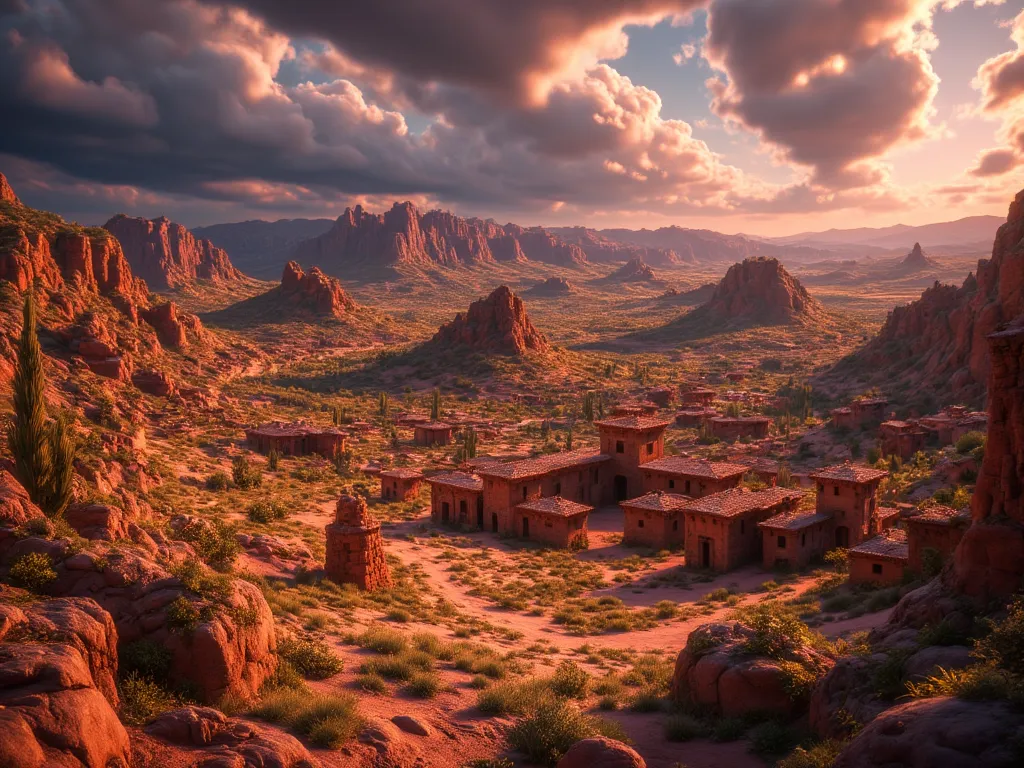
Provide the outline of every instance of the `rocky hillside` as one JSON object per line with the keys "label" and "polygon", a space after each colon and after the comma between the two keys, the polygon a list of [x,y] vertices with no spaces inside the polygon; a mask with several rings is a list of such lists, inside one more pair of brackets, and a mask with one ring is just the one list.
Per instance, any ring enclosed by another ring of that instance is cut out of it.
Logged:
{"label": "rocky hillside", "polygon": [[192,229],[194,236],[206,239],[231,254],[234,265],[246,274],[262,279],[278,279],[284,265],[300,242],[322,235],[333,227],[334,221],[330,219],[293,219],[270,222],[258,220],[214,225]]}
{"label": "rocky hillside", "polygon": [[653,269],[639,257],[636,257],[631,259],[625,264],[618,268],[605,278],[603,278],[603,282],[619,284],[626,283],[643,283],[658,282]]}
{"label": "rocky hillside", "polygon": [[117,238],[134,272],[145,280],[150,287],[159,290],[174,289],[201,279],[219,282],[241,279],[242,273],[233,266],[227,252],[213,245],[210,241],[197,238],[183,226],[163,217],[150,220],[118,214],[105,223],[103,227]]}
{"label": "rocky hillside", "polygon": [[619,243],[652,249],[671,251],[684,263],[735,262],[751,257],[760,256],[792,259],[805,261],[831,255],[828,251],[796,246],[785,246],[752,239],[739,235],[728,235],[708,230],[689,229],[677,226],[671,226],[652,230],[609,229],[597,231],[597,235]]}
{"label": "rocky hillside", "polygon": [[575,292],[575,288],[569,280],[563,277],[551,277],[540,282],[526,292],[528,296],[547,297],[565,296]]}
{"label": "rocky hillside", "polygon": [[829,394],[837,395],[876,386],[892,398],[904,401],[913,394],[925,408],[944,402],[961,402],[978,405],[984,400],[989,366],[985,337],[999,326],[1024,314],[1024,192],[1020,192],[1010,207],[1007,221],[997,231],[991,258],[978,261],[977,274],[970,274],[961,287],[937,284],[924,292],[919,300],[892,310],[880,331],[864,348],[842,360],[832,369],[819,377],[815,386]]}
{"label": "rocky hillside", "polygon": [[466,313],[460,313],[451,321],[440,328],[428,345],[447,349],[460,347],[479,351],[519,356],[531,353],[543,353],[549,351],[550,346],[545,336],[534,327],[527,314],[523,301],[506,286],[501,286],[485,298],[472,303]]}
{"label": "rocky hillside", "polygon": [[4,175],[0,172],[0,202],[6,202],[14,204],[20,204],[20,201]]}
{"label": "rocky hillside", "polygon": [[694,263],[695,259],[689,254],[684,258],[671,249],[655,247],[648,247],[616,241],[593,229],[582,227],[555,227],[548,230],[564,241],[577,245],[582,249],[589,262],[596,263],[615,263],[638,258],[646,263],[660,266],[684,263]]}

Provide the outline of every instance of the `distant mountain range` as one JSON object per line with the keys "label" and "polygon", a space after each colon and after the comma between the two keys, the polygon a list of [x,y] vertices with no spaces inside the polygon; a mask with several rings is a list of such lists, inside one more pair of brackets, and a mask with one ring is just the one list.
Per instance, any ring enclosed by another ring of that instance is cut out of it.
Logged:
{"label": "distant mountain range", "polygon": [[320,235],[331,229],[335,222],[330,219],[285,219],[272,222],[257,220],[213,225],[191,229],[194,235],[210,241],[227,252],[235,265],[248,275],[266,280],[276,280],[280,278],[283,268],[291,258],[292,253],[300,242]]}
{"label": "distant mountain range", "polygon": [[806,232],[784,237],[767,238],[763,241],[780,245],[819,248],[854,245],[869,246],[888,249],[908,247],[912,243],[918,243],[923,247],[952,246],[972,246],[983,244],[986,250],[990,247],[996,231],[1003,222],[1003,218],[996,216],[972,216],[953,221],[919,226],[899,225],[882,228],[833,229],[822,232]]}

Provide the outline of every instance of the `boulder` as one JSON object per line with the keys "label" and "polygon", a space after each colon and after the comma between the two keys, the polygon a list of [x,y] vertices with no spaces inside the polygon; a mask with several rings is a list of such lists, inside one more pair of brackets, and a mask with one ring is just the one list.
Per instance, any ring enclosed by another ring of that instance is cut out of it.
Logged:
{"label": "boulder", "polygon": [[168,302],[140,312],[142,319],[153,327],[161,344],[172,349],[180,349],[192,343],[201,343],[205,338],[205,332],[197,316],[191,314],[179,312],[177,305],[173,302]]}
{"label": "boulder", "polygon": [[65,512],[65,518],[69,525],[84,538],[114,541],[128,537],[128,526],[132,521],[130,517],[126,511],[116,506],[105,504],[92,504],[76,503],[69,506]]}
{"label": "boulder", "polygon": [[170,397],[177,393],[177,388],[173,380],[165,372],[153,369],[139,370],[133,374],[131,379],[134,386],[144,393],[160,397]]}
{"label": "boulder", "polygon": [[558,768],[647,768],[644,760],[635,750],[620,742],[604,737],[594,737],[575,742],[557,764]]}
{"label": "boulder", "polygon": [[433,731],[429,726],[421,720],[415,717],[406,715],[396,715],[390,720],[402,730],[408,733],[425,737],[432,735]]}

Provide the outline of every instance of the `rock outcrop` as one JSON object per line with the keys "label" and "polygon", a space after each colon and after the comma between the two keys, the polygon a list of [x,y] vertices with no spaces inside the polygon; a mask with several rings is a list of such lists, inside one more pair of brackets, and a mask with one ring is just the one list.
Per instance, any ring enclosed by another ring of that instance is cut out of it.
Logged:
{"label": "rock outcrop", "polygon": [[175,302],[168,302],[153,307],[140,313],[142,318],[153,327],[161,344],[172,349],[181,349],[193,344],[200,344],[205,338],[205,332],[198,316],[188,313],[180,312]]}
{"label": "rock outcrop", "polygon": [[278,279],[283,267],[300,242],[320,236],[331,229],[335,222],[330,219],[292,219],[271,222],[258,220],[198,227],[191,230],[195,236],[207,239],[230,254],[234,265],[247,275],[263,279]]}
{"label": "rock outcrop", "polygon": [[939,263],[926,254],[919,243],[915,243],[912,249],[902,261],[896,266],[894,271],[897,276],[902,276],[911,275],[926,270],[935,269],[940,267]]}
{"label": "rock outcrop", "polygon": [[635,257],[603,279],[603,282],[614,283],[614,284],[648,282],[656,282],[657,279],[652,268],[639,257]]}
{"label": "rock outcrop", "polygon": [[199,239],[183,226],[163,217],[150,220],[118,214],[105,223],[103,227],[117,238],[134,273],[144,279],[150,287],[160,290],[173,289],[203,279],[219,282],[241,279],[242,275],[232,264],[227,253],[207,240]]}
{"label": "rock outcrop", "polygon": [[331,316],[340,318],[353,309],[356,305],[343,289],[339,281],[335,278],[325,275],[318,267],[314,267],[307,273],[294,261],[289,261],[283,272],[279,291],[284,300],[296,309],[308,311],[319,316]]}
{"label": "rock outcrop", "polygon": [[640,246],[621,242],[610,238],[593,229],[578,226],[552,228],[548,230],[565,242],[577,245],[582,249],[588,261],[594,263],[613,263],[627,261],[637,258],[648,264],[662,266],[696,262],[690,248],[683,257],[667,248]]}
{"label": "rock outcrop", "polygon": [[719,318],[727,323],[748,320],[755,324],[783,324],[817,319],[824,315],[824,310],[820,303],[811,297],[796,278],[792,277],[777,259],[769,258],[752,258],[732,266],[717,287],[711,297],[701,308],[705,313]]}
{"label": "rock outcrop", "polygon": [[646,768],[646,762],[635,750],[623,743],[606,737],[599,736],[581,740],[573,744],[557,764],[557,768]]}
{"label": "rock outcrop", "polygon": [[0,173],[0,201],[10,203],[16,205],[21,205],[20,201],[4,174]]}
{"label": "rock outcrop", "polygon": [[925,291],[919,300],[893,310],[877,335],[863,348],[844,359],[813,382],[816,389],[835,395],[876,386],[892,398],[906,399],[908,393],[937,400],[982,405],[989,368],[986,337],[1002,325],[1024,314],[1024,194],[1022,190],[1010,206],[1007,220],[996,233],[991,258],[979,261],[976,274],[969,275],[960,288],[937,284]]}
{"label": "rock outcrop", "polygon": [[442,326],[428,344],[444,348],[461,347],[488,352],[512,355],[524,355],[528,353],[543,353],[549,351],[550,346],[544,335],[534,327],[527,314],[522,300],[506,286],[501,286],[485,298],[472,303],[466,313],[459,313],[454,320]]}
{"label": "rock outcrop", "polygon": [[573,293],[575,289],[570,281],[563,277],[550,277],[545,280],[540,282],[531,288],[526,292],[527,295],[541,297],[550,297],[565,296]]}

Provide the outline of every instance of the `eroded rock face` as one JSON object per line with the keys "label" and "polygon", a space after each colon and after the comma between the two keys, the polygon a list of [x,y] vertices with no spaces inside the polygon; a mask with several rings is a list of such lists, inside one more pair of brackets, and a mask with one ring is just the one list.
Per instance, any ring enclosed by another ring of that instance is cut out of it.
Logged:
{"label": "eroded rock face", "polygon": [[4,175],[0,172],[0,201],[8,202],[16,205],[20,205],[20,201],[13,189]]}
{"label": "eroded rock face", "polygon": [[550,231],[564,241],[578,245],[583,251],[588,261],[595,263],[610,263],[626,261],[637,258],[648,264],[661,266],[678,264],[683,262],[694,263],[692,248],[687,248],[683,256],[668,248],[639,246],[625,243],[609,238],[595,230],[578,226],[553,228]]}
{"label": "eroded rock face", "polygon": [[752,655],[742,647],[754,634],[750,628],[737,622],[704,625],[691,632],[686,645],[677,658],[672,684],[672,694],[675,701],[711,708],[728,718],[753,713],[770,713],[787,717],[799,715],[807,706],[806,694],[794,692],[791,684],[792,674],[786,665],[791,663],[823,675],[834,663],[809,647],[793,650],[790,660],[784,661]]}
{"label": "eroded rock face", "polygon": [[574,291],[572,284],[565,277],[550,277],[531,288],[527,293],[532,296],[542,296],[547,297],[568,295]]}
{"label": "eroded rock face", "polygon": [[146,322],[153,327],[162,345],[174,349],[181,349],[193,343],[201,343],[205,337],[205,332],[199,319],[196,315],[180,312],[175,302],[168,302],[143,311],[141,315]]}
{"label": "eroded rock face", "polygon": [[337,279],[324,274],[318,267],[314,267],[307,273],[294,261],[289,261],[282,274],[280,292],[288,303],[321,316],[342,317],[356,305],[343,289]]}
{"label": "eroded rock face", "polygon": [[604,737],[593,737],[576,742],[566,753],[558,763],[558,768],[646,768],[646,763],[636,751],[621,742]]}
{"label": "eroded rock face", "polygon": [[[91,600],[67,599],[14,605],[0,602],[0,721],[0,765],[29,768],[128,768],[130,753],[128,734],[114,713],[118,702],[114,681],[117,669],[117,634],[110,616]],[[0,598],[12,597],[5,590]]]}
{"label": "eroded rock face", "polygon": [[442,326],[433,338],[432,343],[446,347],[459,346],[502,354],[521,355],[531,352],[538,353],[547,352],[550,348],[545,336],[535,328],[526,313],[525,307],[521,299],[505,286],[501,286],[486,298],[472,303],[467,313],[459,313],[453,321]]}
{"label": "eroded rock face", "polygon": [[606,278],[610,282],[622,283],[635,282],[651,282],[656,280],[655,274],[652,268],[640,258],[633,258]]}
{"label": "eroded rock face", "polygon": [[825,312],[819,302],[811,297],[796,278],[791,276],[777,259],[759,257],[747,259],[731,267],[716,288],[710,299],[699,308],[702,313],[729,322],[744,321],[762,324],[788,323],[800,320],[812,320],[824,316]]}
{"label": "eroded rock face", "polygon": [[103,226],[117,238],[133,271],[152,287],[160,290],[176,288],[201,278],[220,282],[240,279],[242,275],[232,264],[227,253],[207,240],[199,239],[183,226],[163,217],[150,220],[118,214]]}

